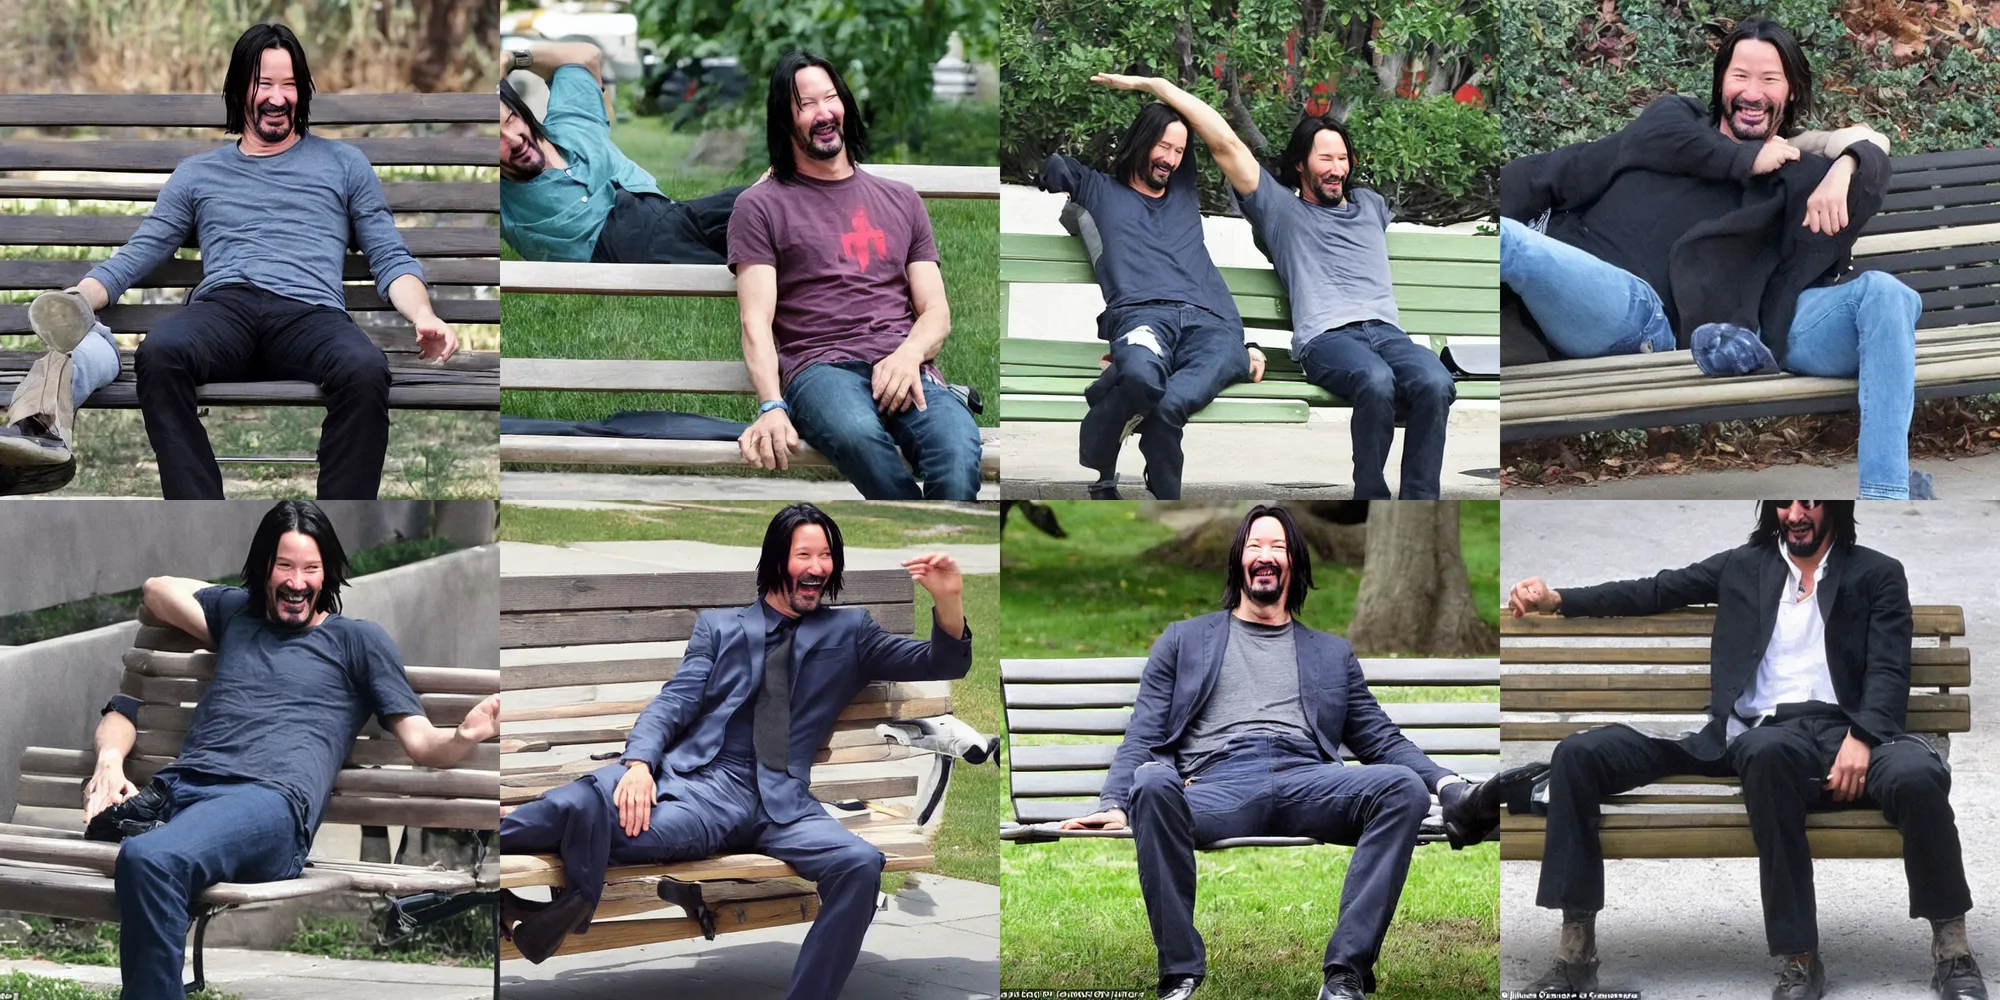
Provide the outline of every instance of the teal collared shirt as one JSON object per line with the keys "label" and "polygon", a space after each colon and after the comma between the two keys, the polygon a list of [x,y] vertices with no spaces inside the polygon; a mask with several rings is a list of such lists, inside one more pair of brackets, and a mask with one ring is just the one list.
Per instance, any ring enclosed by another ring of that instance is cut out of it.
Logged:
{"label": "teal collared shirt", "polygon": [[616,186],[634,193],[661,193],[653,177],[629,159],[613,143],[596,77],[580,65],[558,67],[552,78],[544,129],[568,162],[567,168],[548,167],[528,182],[501,181],[503,239],[528,260],[590,261],[598,237],[615,202]]}

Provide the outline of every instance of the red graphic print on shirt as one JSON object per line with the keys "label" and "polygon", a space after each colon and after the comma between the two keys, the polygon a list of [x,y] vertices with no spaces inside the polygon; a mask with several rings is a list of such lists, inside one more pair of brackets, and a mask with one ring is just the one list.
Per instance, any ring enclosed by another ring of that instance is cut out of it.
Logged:
{"label": "red graphic print on shirt", "polygon": [[856,208],[851,220],[852,230],[841,234],[841,257],[856,260],[859,271],[866,273],[869,267],[871,244],[876,260],[887,256],[886,234],[882,229],[871,227],[865,208]]}

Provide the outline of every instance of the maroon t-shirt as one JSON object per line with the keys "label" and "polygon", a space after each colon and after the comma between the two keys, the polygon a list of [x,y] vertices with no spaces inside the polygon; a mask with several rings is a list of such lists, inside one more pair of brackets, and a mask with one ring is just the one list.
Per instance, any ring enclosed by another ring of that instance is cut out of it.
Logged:
{"label": "maroon t-shirt", "polygon": [[773,327],[783,384],[809,364],[842,361],[879,362],[904,343],[915,316],[906,269],[911,262],[939,260],[931,224],[920,196],[909,185],[877,177],[858,168],[847,180],[831,182],[800,176],[792,182],[762,181],[743,193],[735,203],[728,231],[728,258],[733,270],[746,263],[775,266],[778,292]]}

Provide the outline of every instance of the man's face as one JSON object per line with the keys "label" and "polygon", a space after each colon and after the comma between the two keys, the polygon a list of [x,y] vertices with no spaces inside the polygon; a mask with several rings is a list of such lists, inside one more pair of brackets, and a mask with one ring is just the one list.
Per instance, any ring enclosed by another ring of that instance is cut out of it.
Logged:
{"label": "man's face", "polygon": [[1794,555],[1802,558],[1811,556],[1818,552],[1826,538],[1825,516],[1826,510],[1823,501],[1777,501],[1777,514],[1787,549]]}
{"label": "man's face", "polygon": [[791,582],[786,597],[792,610],[801,615],[811,612],[818,607],[824,585],[833,573],[832,553],[825,530],[816,524],[804,524],[795,529],[792,537],[787,567],[787,578]]}
{"label": "man's face", "polygon": [[844,148],[844,108],[831,77],[824,68],[807,67],[798,71],[794,77],[797,102],[794,107],[794,147],[813,159],[830,160],[840,155]]}
{"label": "man's face", "polygon": [[290,53],[282,48],[272,48],[262,51],[258,70],[252,82],[245,110],[249,129],[263,142],[273,144],[284,141],[293,132],[298,92]]}
{"label": "man's face", "polygon": [[1168,124],[1149,152],[1147,165],[1140,178],[1155,193],[1165,191],[1173,174],[1178,168],[1186,151],[1187,141],[1187,129],[1182,123],[1175,121]]}
{"label": "man's face", "polygon": [[314,609],[325,580],[320,550],[315,540],[300,532],[288,532],[280,537],[265,596],[266,617],[281,625],[296,628],[309,624],[314,616]]}
{"label": "man's face", "polygon": [[1267,516],[1259,518],[1251,524],[1243,550],[1244,593],[1254,603],[1266,607],[1283,602],[1289,584],[1290,561],[1284,529],[1276,518]]}
{"label": "man's face", "polygon": [[1790,97],[1789,87],[1777,46],[1761,40],[1743,39],[1736,44],[1724,73],[1721,91],[1723,109],[1722,124],[1723,130],[1739,141],[1763,141],[1775,135]]}
{"label": "man's face", "polygon": [[1308,201],[1329,206],[1341,205],[1345,199],[1345,182],[1351,169],[1349,153],[1346,144],[1339,134],[1329,129],[1322,129],[1315,136],[1312,147],[1302,164],[1301,177],[1301,193]]}
{"label": "man's face", "polygon": [[533,179],[546,168],[546,155],[534,138],[527,121],[507,107],[503,101],[501,121],[502,136],[501,175],[509,181],[521,182]]}

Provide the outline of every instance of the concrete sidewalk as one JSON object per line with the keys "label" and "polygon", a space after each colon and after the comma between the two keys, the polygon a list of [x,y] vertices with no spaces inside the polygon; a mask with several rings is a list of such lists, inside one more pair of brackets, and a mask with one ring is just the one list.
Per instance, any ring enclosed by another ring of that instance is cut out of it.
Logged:
{"label": "concrete sidewalk", "polygon": [[[1966,922],[1973,949],[1991,976],[2000,972],[2000,929],[1992,895],[2000,885],[2000,803],[1989,797],[2000,784],[2000,683],[1990,682],[2000,655],[2000,592],[1996,592],[1989,541],[2000,536],[2000,503],[1989,501],[1914,503],[1884,501],[1858,505],[1859,541],[1903,561],[1913,604],[1962,604],[1968,633],[1953,643],[1972,650],[1976,683],[1970,688],[1974,730],[1951,738],[1952,800],[1975,905]],[[1605,866],[1607,905],[1597,921],[1603,988],[1641,990],[1646,999],[1765,997],[1776,980],[1778,961],[1767,955],[1756,859],[1609,860]],[[1635,577],[1686,565],[1743,541],[1755,521],[1751,502],[1520,502],[1511,490],[1502,509],[1502,587],[1539,575],[1557,588]],[[1908,889],[1900,860],[1828,860],[1814,865],[1819,924],[1830,997],[1863,1000],[1928,997],[1930,925],[1908,917]],[[1502,985],[1517,990],[1551,966],[1561,916],[1534,905],[1539,862],[1502,863]],[[1551,744],[1508,744],[1504,764],[1546,759]]]}
{"label": "concrete sidewalk", "polygon": [[[489,967],[467,968],[406,963],[333,959],[286,952],[211,947],[206,950],[205,971],[210,989],[256,1000],[493,1000],[493,970]],[[19,971],[33,975],[66,979],[115,991],[120,985],[120,970],[114,966],[71,965],[37,960],[0,959],[0,973]],[[191,963],[184,976],[192,979]]]}
{"label": "concrete sidewalk", "polygon": [[[1298,499],[1333,499],[1353,496],[1352,438],[1344,410],[1314,409],[1312,421],[1302,424],[1251,425],[1194,423],[1185,428],[1183,499],[1236,499],[1250,494]],[[1078,423],[1008,422],[1002,440],[1003,495],[1011,499],[1086,498],[1090,473],[1077,462]],[[1453,406],[1448,424],[1441,485],[1444,499],[1498,499],[1498,403],[1471,399]],[[1143,461],[1136,436],[1127,440],[1119,459],[1121,489],[1127,498],[1144,498]],[[1384,471],[1392,491],[1398,483],[1404,433],[1399,427]]]}
{"label": "concrete sidewalk", "polygon": [[[721,934],[712,942],[699,939],[556,957],[539,966],[518,959],[501,963],[501,1000],[625,1000],[653,995],[679,1000],[776,1000],[785,994],[805,925],[793,925],[774,929]],[[972,1000],[999,994],[999,892],[997,886],[919,873],[873,920],[855,969],[841,995],[843,1000]]]}
{"label": "concrete sidewalk", "polygon": [[[1545,487],[1509,486],[1504,492],[1506,499],[1560,498],[1572,500],[1608,499],[1750,499],[1798,495],[1832,498],[1853,498],[1859,485],[1856,464],[1850,461],[1830,466],[1774,466],[1761,470],[1731,470],[1671,475],[1648,475],[1588,485],[1568,484]],[[1933,475],[1934,494],[1942,500],[2000,498],[2000,453],[1955,459],[1914,459],[1911,468]]]}

